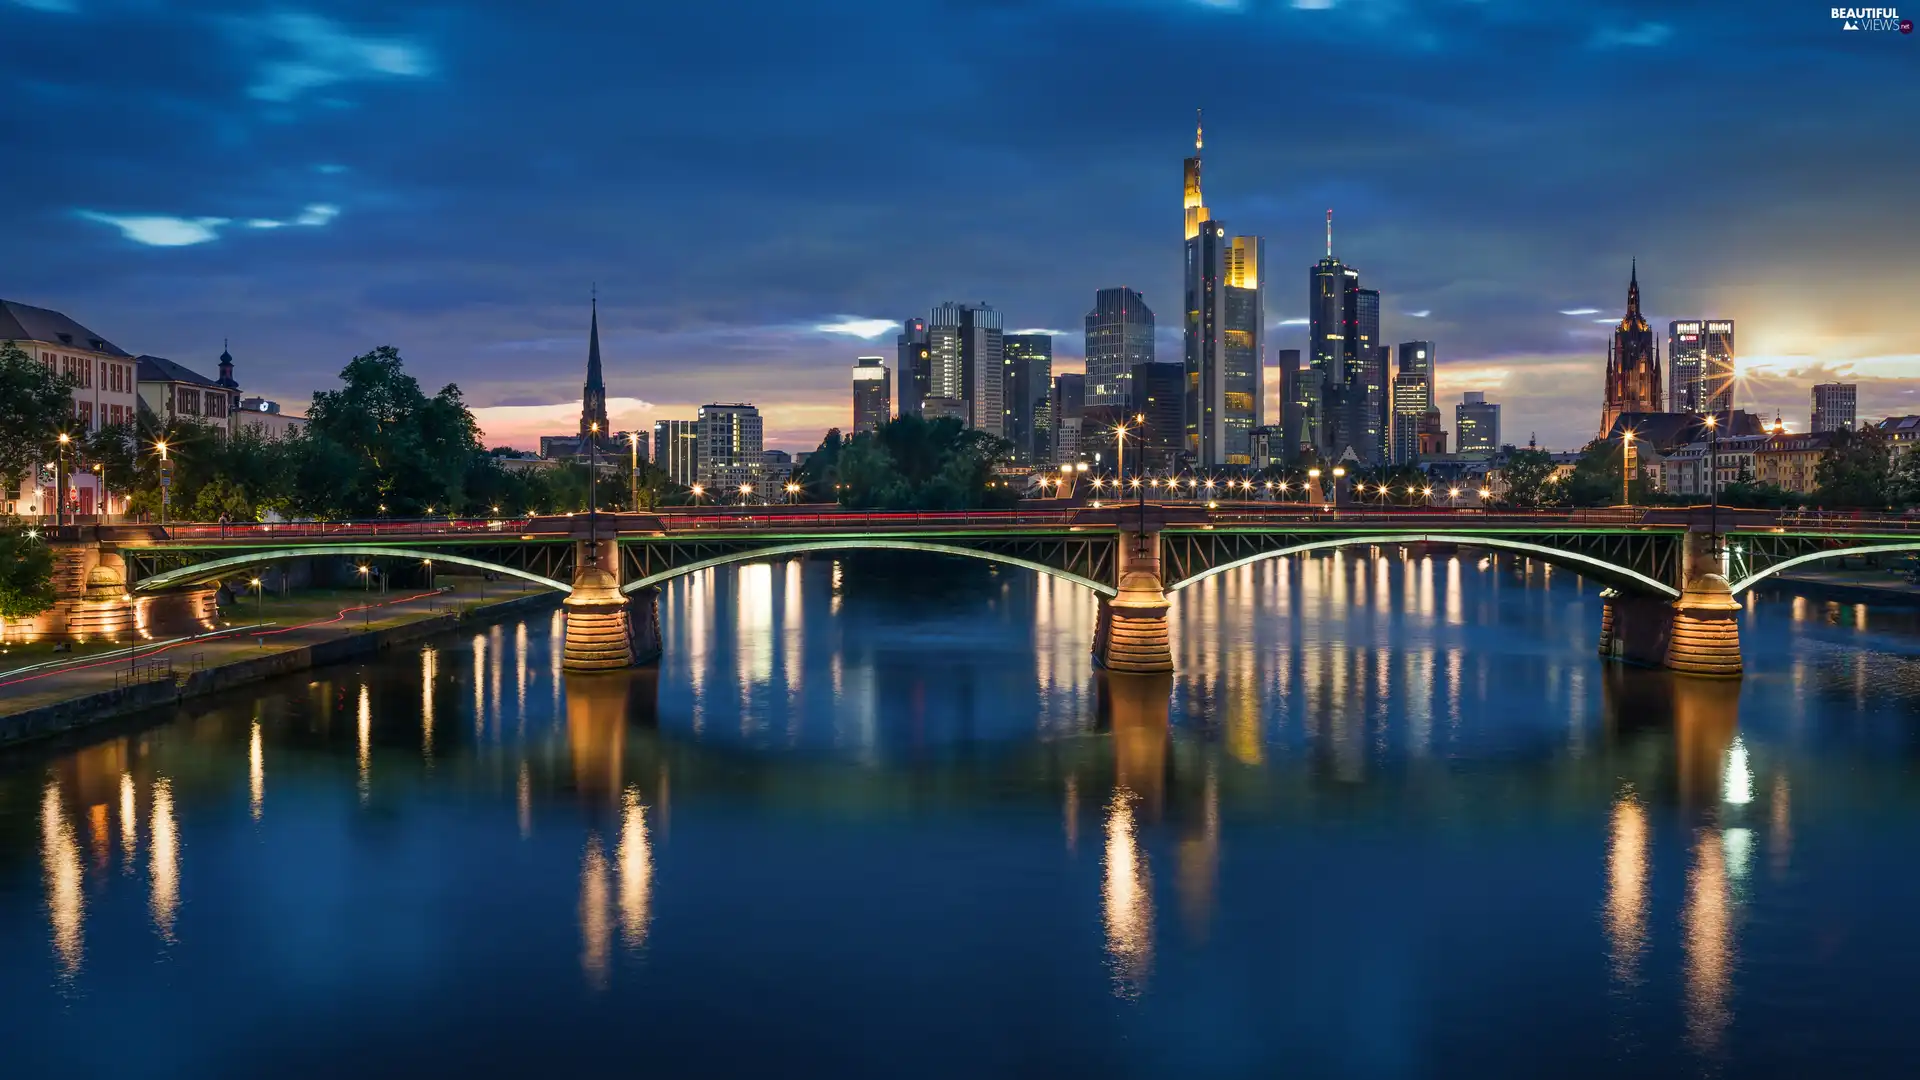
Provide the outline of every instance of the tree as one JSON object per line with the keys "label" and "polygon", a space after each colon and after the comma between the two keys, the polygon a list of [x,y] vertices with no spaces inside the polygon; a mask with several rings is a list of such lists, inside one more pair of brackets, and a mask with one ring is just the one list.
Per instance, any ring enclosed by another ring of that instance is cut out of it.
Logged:
{"label": "tree", "polygon": [[192,506],[193,517],[200,521],[214,521],[223,518],[233,521],[251,521],[257,519],[244,487],[224,476],[216,478],[200,487],[196,493]]}
{"label": "tree", "polygon": [[794,474],[794,482],[800,485],[812,498],[832,498],[839,480],[840,457],[847,441],[837,427],[829,430],[817,448]]}
{"label": "tree", "polygon": [[55,604],[56,596],[52,581],[53,559],[51,550],[46,544],[30,538],[18,529],[0,530],[0,619],[27,619],[46,611]]}
{"label": "tree", "polygon": [[54,459],[53,447],[58,433],[72,422],[71,381],[55,374],[49,366],[36,360],[13,341],[0,342],[0,489],[16,491],[34,464]]}
{"label": "tree", "polygon": [[1920,506],[1920,451],[1910,447],[1894,461],[1889,470],[1888,491],[1890,502],[1900,506]]}
{"label": "tree", "polygon": [[456,385],[449,384],[431,399],[424,394],[394,347],[384,346],[352,359],[341,372],[342,389],[316,393],[309,414],[309,444],[304,448],[310,456],[354,462],[346,477],[330,485],[327,511],[362,518],[382,512],[395,516],[419,516],[429,507],[475,510],[478,504],[468,494],[466,481],[484,455],[479,428]]}
{"label": "tree", "polygon": [[1832,432],[1829,446],[1816,468],[1817,501],[1821,506],[1871,508],[1884,508],[1890,504],[1890,461],[1884,438],[1876,428],[1854,430],[1843,428]]}
{"label": "tree", "polygon": [[1536,507],[1549,504],[1558,496],[1553,480],[1556,470],[1551,454],[1546,451],[1530,447],[1511,450],[1503,474],[1507,489],[1505,500],[1518,507]]}
{"label": "tree", "polygon": [[[1586,445],[1565,484],[1564,497],[1569,504],[1576,506],[1608,506],[1620,504],[1624,450],[1621,444],[1600,437]],[[1631,502],[1643,504],[1651,500],[1653,493],[1641,456],[1636,453],[1635,474],[1632,481]]]}
{"label": "tree", "polygon": [[846,506],[865,509],[946,510],[1012,505],[1018,494],[1010,487],[991,487],[994,467],[1011,456],[1011,443],[981,430],[964,428],[957,418],[941,418],[930,422],[917,416],[902,416],[845,444],[839,455],[840,501]]}

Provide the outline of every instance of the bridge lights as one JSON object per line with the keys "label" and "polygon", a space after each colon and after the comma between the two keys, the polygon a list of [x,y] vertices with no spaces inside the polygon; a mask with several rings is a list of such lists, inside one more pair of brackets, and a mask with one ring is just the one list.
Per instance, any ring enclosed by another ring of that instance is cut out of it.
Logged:
{"label": "bridge lights", "polygon": [[748,499],[752,490],[752,485],[749,483],[741,483],[738,488],[738,492],[741,505],[747,505]]}
{"label": "bridge lights", "polygon": [[1491,497],[1492,493],[1490,489],[1482,486],[1477,492],[1478,496],[1483,500]]}
{"label": "bridge lights", "polygon": [[1130,479],[1131,486],[1137,489],[1141,486],[1141,481],[1140,477],[1136,476]]}

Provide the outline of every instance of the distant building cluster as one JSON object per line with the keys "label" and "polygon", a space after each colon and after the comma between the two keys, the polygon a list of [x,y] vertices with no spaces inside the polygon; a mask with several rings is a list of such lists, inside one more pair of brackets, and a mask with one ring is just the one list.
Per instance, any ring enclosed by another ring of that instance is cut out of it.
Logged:
{"label": "distant building cluster", "polygon": [[[73,413],[69,435],[76,441],[114,425],[162,431],[175,422],[199,422],[229,435],[250,430],[267,439],[283,438],[305,427],[305,418],[282,412],[279,403],[256,397],[244,397],[235,375],[235,361],[225,346],[217,361],[217,376],[211,379],[180,362],[153,355],[132,355],[63,312],[0,299],[0,342],[10,342],[70,382]],[[102,475],[76,453],[66,456],[67,513],[81,517],[125,512],[125,495],[115,493],[114,478]],[[29,469],[18,490],[1,493],[6,513],[33,516],[51,513],[60,487],[57,460]]]}

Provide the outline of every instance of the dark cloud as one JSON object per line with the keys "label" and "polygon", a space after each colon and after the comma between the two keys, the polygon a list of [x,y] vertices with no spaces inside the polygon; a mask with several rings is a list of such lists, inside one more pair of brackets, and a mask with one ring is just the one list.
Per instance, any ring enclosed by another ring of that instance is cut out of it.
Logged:
{"label": "dark cloud", "polygon": [[[1208,204],[1235,228],[1267,236],[1272,320],[1304,314],[1307,266],[1321,253],[1323,209],[1336,207],[1336,248],[1386,293],[1387,336],[1432,338],[1453,363],[1506,371],[1507,424],[1555,443],[1578,441],[1599,394],[1600,335],[1564,308],[1620,306],[1627,260],[1637,258],[1655,319],[1714,313],[1741,321],[1744,352],[1792,357],[1755,395],[1805,395],[1797,372],[1920,353],[1910,186],[1920,146],[1896,126],[1920,104],[1912,39],[1839,33],[1824,9],[1798,5],[1357,1],[1314,4],[967,0],[605,5],[594,3],[167,5],[130,0],[0,1],[0,35],[36,58],[0,72],[0,144],[15,152],[0,227],[19,252],[0,294],[64,308],[136,350],[196,358],[231,336],[250,383],[298,401],[368,346],[397,343],[431,385],[457,378],[479,405],[563,400],[574,392],[588,285],[598,282],[614,391],[659,402],[750,394],[767,403],[839,400],[848,359],[873,344],[807,329],[840,318],[901,317],[948,298],[990,299],[1018,326],[1078,327],[1096,287],[1130,283],[1160,315],[1168,358],[1177,354],[1179,175],[1196,105],[1206,109]],[[202,243],[153,248],[128,239],[126,218],[222,221]],[[313,205],[339,208],[321,224],[257,229],[249,221],[297,222]],[[1299,346],[1303,329],[1276,328],[1274,348]]]}

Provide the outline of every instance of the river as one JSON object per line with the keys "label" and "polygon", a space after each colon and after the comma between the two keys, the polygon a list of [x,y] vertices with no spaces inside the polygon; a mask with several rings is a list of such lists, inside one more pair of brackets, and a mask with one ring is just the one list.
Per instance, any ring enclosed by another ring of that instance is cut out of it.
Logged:
{"label": "river", "polygon": [[560,673],[557,613],[539,614],[210,699],[60,747],[27,748],[0,759],[0,1004],[9,1077],[553,1075],[1086,1076],[1908,1076],[1919,1044],[1908,986],[1919,952],[1920,626],[1911,614],[1769,594],[1740,615],[1748,677],[1731,685],[1614,667],[1598,659],[1599,589],[1562,569],[1465,552],[1272,560],[1203,582],[1175,600],[1172,679],[1104,678],[1089,663],[1094,599],[1070,583],[968,562],[799,561],[704,571],[663,594],[660,667],[585,679]]}

